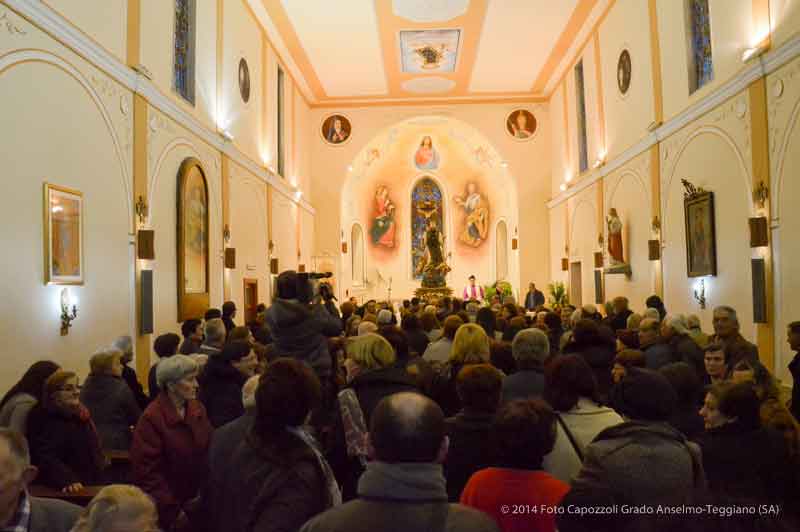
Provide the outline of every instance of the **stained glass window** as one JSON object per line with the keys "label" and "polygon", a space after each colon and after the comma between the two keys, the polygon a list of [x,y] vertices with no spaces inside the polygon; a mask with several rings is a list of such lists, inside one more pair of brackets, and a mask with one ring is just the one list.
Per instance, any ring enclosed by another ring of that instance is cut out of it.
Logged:
{"label": "stained glass window", "polygon": [[711,36],[709,4],[707,0],[686,0],[688,12],[687,20],[690,27],[687,33],[690,39],[689,48],[690,52],[689,71],[689,87],[691,94],[713,79],[713,68]]}
{"label": "stained glass window", "polygon": [[580,60],[575,67],[576,106],[578,140],[579,162],[579,170],[581,173],[588,170],[588,158],[587,135],[585,95],[584,79],[583,64]]}
{"label": "stained glass window", "polygon": [[174,64],[173,83],[175,91],[184,99],[190,103],[195,104],[195,82],[194,78],[195,68],[195,0],[175,0],[175,27],[174,50]]}
{"label": "stained glass window", "polygon": [[443,197],[440,187],[434,180],[427,176],[418,181],[412,190],[411,197],[411,209],[412,243],[411,249],[412,259],[412,274],[414,279],[421,279],[426,255],[425,233],[428,225],[428,220],[435,220],[439,229],[444,233],[444,220]]}
{"label": "stained glass window", "polygon": [[278,66],[277,75],[277,171],[280,176],[285,177],[285,147],[284,130],[285,116],[284,73],[282,69]]}

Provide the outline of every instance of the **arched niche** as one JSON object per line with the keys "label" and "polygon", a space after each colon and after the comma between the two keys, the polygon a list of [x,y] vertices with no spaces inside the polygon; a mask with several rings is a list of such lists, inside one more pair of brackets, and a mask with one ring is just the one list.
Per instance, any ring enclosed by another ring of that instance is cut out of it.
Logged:
{"label": "arched niche", "polygon": [[177,231],[178,285],[178,321],[201,317],[209,307],[210,297],[209,230],[209,192],[205,173],[199,160],[192,158],[186,158],[181,165],[177,177],[177,196],[178,218]]}
{"label": "arched niche", "polygon": [[[413,279],[422,279],[421,265],[425,254],[425,232],[430,221],[434,221],[439,229],[443,234],[447,234],[445,213],[446,197],[442,188],[437,180],[430,176],[425,176],[418,179],[413,185],[410,195],[410,218],[411,236],[410,259],[411,275]],[[446,254],[446,248],[441,251]]]}

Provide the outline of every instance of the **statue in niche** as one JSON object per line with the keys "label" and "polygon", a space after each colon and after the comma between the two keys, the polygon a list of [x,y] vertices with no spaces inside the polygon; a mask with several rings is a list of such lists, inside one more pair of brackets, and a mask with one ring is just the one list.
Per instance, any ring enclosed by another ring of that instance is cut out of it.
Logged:
{"label": "statue in niche", "polygon": [[371,238],[373,245],[389,248],[394,248],[395,244],[395,235],[396,231],[395,216],[396,207],[393,202],[389,197],[389,190],[385,185],[381,185],[376,189],[372,224],[370,230]]}
{"label": "statue in niche", "polygon": [[451,269],[445,262],[443,253],[444,243],[444,237],[439,229],[435,218],[429,217],[427,227],[425,234],[425,254],[420,264],[422,276],[422,284],[423,288],[441,288],[446,286],[446,275]]}
{"label": "statue in niche", "polygon": [[430,220],[435,220],[437,227],[443,230],[445,223],[442,192],[437,183],[431,177],[424,177],[414,186],[411,196],[411,244],[412,274],[415,279],[422,279],[427,253],[425,239]]}
{"label": "statue in niche", "polygon": [[466,216],[463,230],[459,236],[460,241],[472,247],[479,247],[485,240],[487,236],[489,225],[489,212],[488,203],[484,196],[479,193],[475,183],[468,183],[465,196],[455,196],[453,201],[465,211]]}
{"label": "statue in niche", "polygon": [[438,168],[439,162],[439,154],[433,146],[432,138],[426,135],[423,138],[415,154],[414,161],[416,167],[421,170],[434,170]]}
{"label": "statue in niche", "polygon": [[608,237],[608,250],[611,266],[626,264],[625,263],[623,256],[622,223],[615,208],[611,208],[607,219]]}

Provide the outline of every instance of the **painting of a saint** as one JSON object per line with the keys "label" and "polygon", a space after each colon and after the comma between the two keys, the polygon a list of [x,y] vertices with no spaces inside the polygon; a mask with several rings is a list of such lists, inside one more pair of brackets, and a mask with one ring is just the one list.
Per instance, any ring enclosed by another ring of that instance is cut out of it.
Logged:
{"label": "painting of a saint", "polygon": [[685,211],[687,254],[687,276],[692,277],[711,275],[716,275],[716,259],[713,196],[711,192],[705,192],[686,200],[684,205]]}
{"label": "painting of a saint", "polygon": [[438,168],[439,162],[439,155],[433,145],[432,138],[429,136],[424,136],[415,154],[414,159],[415,166],[421,170],[434,170]]}
{"label": "painting of a saint", "polygon": [[322,136],[329,144],[338,145],[345,143],[350,137],[352,129],[351,122],[344,116],[339,114],[335,114],[327,117],[323,122],[321,129]]}
{"label": "painting of a saint", "polygon": [[45,184],[46,233],[45,238],[46,251],[45,282],[49,284],[83,284],[82,242],[83,200],[82,193],[48,184]]}
{"label": "painting of a saint", "polygon": [[425,266],[428,262],[428,251],[426,241],[426,234],[431,222],[435,222],[435,227],[444,228],[444,220],[443,197],[441,190],[437,183],[430,177],[424,177],[413,187],[411,197],[411,220],[412,232],[411,236],[412,274],[415,279],[422,278]]}
{"label": "painting of a saint", "polygon": [[186,177],[183,189],[185,210],[183,219],[184,243],[184,277],[186,293],[203,293],[207,291],[206,280],[206,273],[208,254],[207,241],[207,208],[208,204],[204,177],[195,166]]}
{"label": "painting of a saint", "polygon": [[371,240],[373,245],[382,247],[391,248],[395,248],[395,237],[396,231],[395,214],[396,208],[389,196],[389,191],[387,186],[379,185],[375,194],[371,228],[370,229]]}
{"label": "painting of a saint", "polygon": [[489,207],[486,198],[479,193],[475,183],[468,183],[466,189],[466,194],[463,196],[455,196],[453,201],[464,210],[465,216],[463,228],[459,236],[459,241],[472,247],[478,247],[486,240],[489,226]]}
{"label": "painting of a saint", "polygon": [[506,120],[506,127],[507,133],[517,140],[528,140],[534,135],[537,125],[536,119],[532,113],[525,109],[517,109],[509,114]]}

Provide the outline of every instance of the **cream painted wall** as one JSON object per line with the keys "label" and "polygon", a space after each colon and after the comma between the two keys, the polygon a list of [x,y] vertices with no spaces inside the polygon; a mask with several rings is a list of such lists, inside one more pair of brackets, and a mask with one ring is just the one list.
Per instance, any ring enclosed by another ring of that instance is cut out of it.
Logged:
{"label": "cream painted wall", "polygon": [[[222,92],[217,119],[221,129],[228,129],[234,137],[234,144],[252,159],[261,162],[261,145],[263,137],[263,78],[262,35],[260,25],[253,17],[244,0],[229,0],[222,3],[223,9],[223,29]],[[243,57],[247,62],[250,74],[250,98],[246,104],[242,98],[239,86],[239,63]]]}
{"label": "cream painted wall", "polygon": [[712,53],[714,73],[714,79],[689,96],[688,81],[688,39],[683,1],[667,0],[657,0],[657,6],[660,46],[662,53],[662,76],[664,89],[664,120],[669,119],[723,84],[742,69],[741,55],[744,50],[752,45],[757,32],[752,26],[753,0],[709,0],[711,23]]}
{"label": "cream painted wall", "polygon": [[567,215],[566,216],[567,202],[561,204],[549,210],[550,242],[549,254],[550,262],[550,279],[553,281],[559,281],[567,283],[567,272],[562,271],[561,266],[561,259],[566,256],[565,251]]}
{"label": "cream painted wall", "polygon": [[298,186],[305,197],[310,197],[311,189],[311,144],[315,130],[310,108],[304,100],[296,86],[294,90],[295,112],[295,140],[296,144],[295,153],[295,176]]}
{"label": "cream painted wall", "polygon": [[162,0],[141,0],[141,40],[140,49],[141,63],[152,72],[154,82],[164,94],[168,95],[184,109],[192,114],[205,125],[213,129],[217,128],[217,87],[216,83],[217,13],[216,1],[196,1],[197,34],[195,102],[194,107],[183,100],[173,89],[174,31],[174,2]]}
{"label": "cream painted wall", "polygon": [[52,8],[78,28],[122,61],[126,61],[127,17],[127,0],[80,1],[72,0],[42,0],[42,2]]}
{"label": "cream painted wall", "polygon": [[271,286],[267,253],[268,233],[267,184],[232,162],[230,169],[229,191],[231,240],[228,246],[236,249],[236,269],[225,269],[225,276],[231,287],[231,298],[240,310],[236,320],[238,324],[244,324],[244,294],[243,279],[258,279],[258,301],[269,303]]}
{"label": "cream painted wall", "polygon": [[571,301],[574,305],[595,303],[594,253],[601,250],[597,240],[604,228],[598,226],[598,217],[597,190],[598,184],[594,184],[570,199],[568,207],[569,211],[569,255],[570,269],[575,262],[581,263],[582,280],[581,285],[582,301]]}
{"label": "cream painted wall", "polygon": [[182,163],[186,158],[194,157],[200,161],[206,177],[209,193],[209,258],[210,306],[219,308],[223,301],[223,265],[221,163],[220,154],[206,145],[202,141],[151,106],[148,109],[149,120],[148,137],[148,187],[150,211],[148,224],[155,232],[155,261],[146,261],[143,267],[152,269],[154,278],[154,332],[155,336],[168,332],[180,333],[177,304],[177,222],[176,201],[178,172]]}
{"label": "cream painted wall", "polygon": [[[752,214],[748,94],[743,92],[666,140],[662,148],[661,164],[663,269],[664,273],[664,301],[668,311],[699,314],[704,329],[711,329],[712,308],[719,305],[728,305],[737,309],[744,336],[752,341],[755,337],[752,302],[748,219]],[[707,308],[702,311],[693,298],[693,290],[698,279],[687,279],[682,178],[700,187],[714,192],[717,257],[717,276],[705,277]]]}
{"label": "cream painted wall", "polygon": [[[654,276],[657,265],[648,260],[648,241],[651,237],[651,202],[652,192],[650,170],[650,153],[647,151],[604,179],[604,215],[606,216],[611,208],[615,208],[623,223],[623,256],[630,265],[632,272],[631,276],[615,274],[605,276],[606,301],[617,295],[624,295],[628,297],[632,308],[642,309],[646,298],[655,292]],[[607,250],[608,232],[604,227],[606,245],[604,251],[606,264],[609,263]]]}
{"label": "cream painted wall", "polygon": [[[539,103],[525,107],[533,109],[538,122],[537,135],[529,142],[518,142],[505,133],[505,116],[519,106],[507,104],[459,105],[428,107],[375,107],[338,110],[334,109],[312,109],[311,155],[312,169],[312,202],[317,210],[315,240],[315,254],[327,253],[340,257],[341,231],[349,235],[350,226],[345,227],[340,219],[341,189],[347,177],[348,166],[355,163],[357,154],[380,132],[392,125],[413,117],[437,115],[460,120],[473,127],[490,142],[497,151],[500,158],[508,163],[507,171],[513,178],[517,186],[520,243],[519,258],[521,282],[533,281],[543,285],[548,281],[549,269],[547,253],[541,251],[549,249],[548,215],[544,203],[550,196],[550,131],[548,107]],[[354,129],[349,142],[339,146],[329,146],[321,138],[318,129],[325,117],[334,112],[342,113],[350,119]],[[411,295],[396,286],[393,297],[403,297]],[[460,286],[463,280],[453,280],[454,286]],[[508,229],[512,235],[514,228],[512,224]],[[495,166],[502,161],[496,159]]]}
{"label": "cream painted wall", "polygon": [[770,14],[770,19],[773,33],[772,40],[772,45],[776,47],[783,44],[792,38],[797,36],[800,29],[800,1],[796,0],[769,0]]}
{"label": "cream painted wall", "polygon": [[278,194],[273,194],[272,207],[273,239],[274,245],[273,257],[279,259],[279,272],[291,269],[296,269],[298,264],[297,211],[295,205],[283,196]]}
{"label": "cream painted wall", "polygon": [[565,140],[566,136],[569,132],[569,122],[566,117],[564,112],[563,97],[563,84],[557,87],[552,94],[550,101],[549,110],[551,118],[549,132],[550,134],[551,154],[550,158],[551,162],[550,196],[555,198],[560,192],[559,186],[564,182],[566,171],[572,167],[567,154],[568,146]]}
{"label": "cream painted wall", "polygon": [[[647,134],[647,128],[654,119],[651,45],[649,27],[648,1],[639,0],[617,0],[610,12],[599,28],[599,40],[601,53],[604,111],[606,122],[607,156],[609,160],[640,140]],[[629,51],[631,58],[631,82],[627,93],[623,96],[618,89],[617,66],[620,54],[625,48]]]}
{"label": "cream painted wall", "polygon": [[[128,237],[132,220],[128,186],[131,173],[131,123],[132,95],[87,63],[0,4],[0,16],[23,33],[0,31],[0,105],[5,128],[0,153],[5,165],[0,181],[5,192],[0,200],[0,239],[6,248],[1,288],[6,318],[0,325],[0,338],[5,346],[3,370],[0,374],[0,391],[9,388],[33,362],[48,358],[84,376],[88,371],[88,359],[95,349],[110,343],[117,335],[132,333],[132,249]],[[84,246],[85,284],[69,288],[79,304],[79,313],[68,336],[59,336],[61,286],[44,284],[43,260],[43,186],[46,182],[82,191],[84,202]]]}
{"label": "cream painted wall", "polygon": [[767,89],[770,124],[770,144],[772,224],[772,233],[775,265],[775,323],[776,375],[791,382],[791,376],[786,367],[794,355],[786,344],[786,326],[791,322],[800,320],[800,316],[796,304],[796,295],[800,293],[800,248],[797,244],[797,235],[800,230],[800,213],[796,207],[800,192],[800,116],[800,59],[796,59],[767,77]]}

